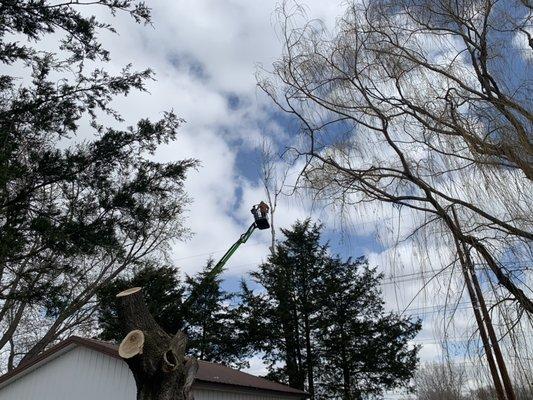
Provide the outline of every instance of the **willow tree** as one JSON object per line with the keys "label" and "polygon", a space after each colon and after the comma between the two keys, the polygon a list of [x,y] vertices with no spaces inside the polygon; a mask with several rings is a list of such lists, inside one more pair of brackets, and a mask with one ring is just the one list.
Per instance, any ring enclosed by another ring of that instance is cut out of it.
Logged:
{"label": "willow tree", "polygon": [[[356,208],[362,215],[379,207],[393,216],[395,211],[403,217],[397,241],[410,240],[430,260],[433,249],[442,249],[449,262],[442,265],[439,271],[457,262],[466,280],[474,279],[480,271],[486,277],[484,289],[493,289],[492,300],[504,309],[515,311],[502,317],[509,327],[515,327],[523,313],[531,322],[533,306],[527,273],[516,266],[531,260],[532,216],[531,188],[532,122],[530,63],[533,52],[531,37],[532,5],[523,1],[378,0],[349,3],[343,16],[331,32],[319,21],[308,21],[302,13],[286,4],[280,10],[284,53],[275,64],[271,75],[260,81],[260,85],[282,110],[292,115],[300,122],[303,144],[292,149],[305,161],[301,184],[329,203],[351,212]],[[488,314],[480,318],[487,323]]]}

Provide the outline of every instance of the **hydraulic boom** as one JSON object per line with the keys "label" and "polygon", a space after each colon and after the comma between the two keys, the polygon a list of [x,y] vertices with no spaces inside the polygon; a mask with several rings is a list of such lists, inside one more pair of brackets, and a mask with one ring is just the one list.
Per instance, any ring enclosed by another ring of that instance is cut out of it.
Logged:
{"label": "hydraulic boom", "polygon": [[[223,271],[224,267],[227,262],[242,244],[246,243],[256,229],[264,230],[270,228],[270,225],[267,218],[268,207],[263,201],[257,205],[254,205],[251,211],[254,218],[254,222],[250,226],[245,233],[243,233],[235,243],[231,246],[217,263],[204,277],[202,283],[203,284],[207,282],[212,278],[217,276]],[[191,293],[189,297],[184,301],[183,306],[185,308],[190,307],[195,301],[198,295],[198,291]]]}
{"label": "hydraulic boom", "polygon": [[221,273],[226,263],[240,246],[245,243],[250,237],[257,227],[255,222],[250,225],[250,226],[246,232],[242,234],[239,238],[227,251],[213,268],[210,272],[210,275],[215,276]]}

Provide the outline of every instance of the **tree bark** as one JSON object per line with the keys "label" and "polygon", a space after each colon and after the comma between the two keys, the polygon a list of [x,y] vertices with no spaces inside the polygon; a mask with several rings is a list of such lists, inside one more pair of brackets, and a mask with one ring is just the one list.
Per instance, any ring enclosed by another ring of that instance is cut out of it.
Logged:
{"label": "tree bark", "polygon": [[306,361],[308,384],[308,391],[310,399],[313,400],[315,397],[314,382],[314,358],[311,340],[311,330],[309,320],[309,315],[306,314],[304,317],[305,340],[306,346]]}
{"label": "tree bark", "polygon": [[[186,335],[180,331],[173,336],[169,335],[158,325],[149,311],[143,299],[141,288],[132,288],[117,294],[117,298],[119,309],[119,318],[124,330],[125,336],[132,331],[141,331],[144,341],[140,343],[138,352],[122,352],[121,356],[123,356],[134,376],[137,388],[137,400],[192,400],[190,389],[199,366],[195,359],[185,359],[185,350],[187,342]],[[127,346],[126,339],[135,340],[139,339],[139,335],[130,335],[123,340],[121,347]],[[138,339],[130,339],[134,336]]]}

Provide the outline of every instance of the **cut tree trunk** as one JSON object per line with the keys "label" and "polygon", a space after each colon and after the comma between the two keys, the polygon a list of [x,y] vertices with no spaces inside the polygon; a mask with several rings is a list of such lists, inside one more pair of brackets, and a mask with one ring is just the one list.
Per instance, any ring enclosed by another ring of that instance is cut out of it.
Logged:
{"label": "cut tree trunk", "polygon": [[187,340],[186,336],[182,331],[173,336],[167,333],[158,325],[149,311],[143,299],[141,288],[136,287],[126,290],[117,294],[120,321],[125,333],[125,337],[119,346],[119,355],[125,360],[133,374],[137,388],[137,400],[192,400],[191,386],[194,380],[198,367],[198,363],[194,358],[185,359],[185,351]]}

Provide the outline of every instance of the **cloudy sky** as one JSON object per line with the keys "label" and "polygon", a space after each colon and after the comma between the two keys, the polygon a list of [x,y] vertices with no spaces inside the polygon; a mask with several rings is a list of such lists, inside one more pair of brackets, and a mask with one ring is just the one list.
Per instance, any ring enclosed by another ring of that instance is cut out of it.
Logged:
{"label": "cloudy sky", "polygon": [[[111,72],[131,62],[138,70],[149,66],[156,72],[156,80],[148,85],[149,93],[132,95],[116,101],[115,105],[122,113],[125,120],[132,123],[142,117],[158,118],[164,110],[172,109],[187,122],[183,127],[177,141],[160,149],[156,155],[159,160],[173,160],[192,157],[201,160],[201,167],[188,176],[186,188],[193,200],[189,208],[187,224],[194,234],[190,240],[175,245],[171,256],[184,273],[200,271],[208,257],[219,258],[251,223],[250,206],[265,198],[259,175],[261,142],[268,139],[280,153],[292,127],[257,87],[256,74],[261,67],[267,70],[280,54],[281,48],[276,28],[276,1],[218,0],[174,1],[150,1],[153,12],[153,26],[137,26],[126,16],[119,15],[113,22],[119,34],[105,34],[101,39],[111,51]],[[440,346],[436,340],[442,329],[437,311],[439,304],[432,292],[424,292],[411,302],[424,283],[420,276],[412,276],[420,269],[413,261],[413,251],[408,245],[393,250],[377,238],[384,221],[399,216],[377,210],[347,224],[339,219],[333,210],[321,207],[302,197],[282,197],[277,213],[278,227],[288,226],[297,219],[311,216],[324,222],[333,251],[345,257],[367,255],[371,263],[385,272],[383,291],[389,309],[419,315],[424,319],[424,328],[417,341],[423,345],[421,355],[423,360],[433,360],[441,354]],[[256,267],[267,256],[269,239],[268,233],[258,231],[227,265],[224,286],[230,290],[235,289],[240,279]],[[309,18],[321,18],[327,26],[333,26],[337,17],[343,13],[341,2],[304,1]],[[468,313],[458,312],[456,326],[469,323]],[[252,372],[263,373],[263,368],[259,360],[253,360]],[[289,183],[297,176],[297,167],[289,171]],[[398,267],[393,272],[388,266],[392,263]],[[392,281],[391,275],[400,277]]]}

